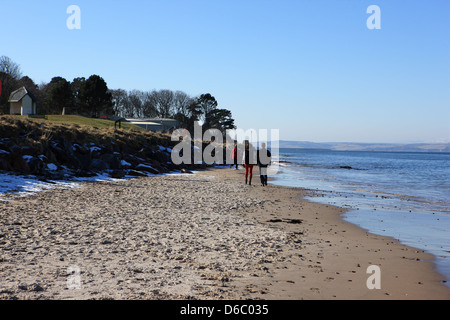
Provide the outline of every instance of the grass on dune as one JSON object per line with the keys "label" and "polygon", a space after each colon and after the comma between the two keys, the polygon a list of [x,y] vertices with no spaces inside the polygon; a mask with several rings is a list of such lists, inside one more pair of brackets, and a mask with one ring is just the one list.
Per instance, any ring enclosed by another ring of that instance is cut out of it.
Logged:
{"label": "grass on dune", "polygon": [[69,115],[62,116],[58,115],[52,116],[47,116],[48,120],[40,118],[31,118],[24,116],[18,116],[4,115],[0,117],[0,138],[8,138],[18,144],[32,147],[42,151],[51,139],[63,140],[74,143],[93,143],[97,145],[109,145],[113,144],[125,146],[131,148],[138,148],[150,145],[171,145],[171,136],[167,134],[150,132],[139,127],[131,124],[122,123],[122,127],[119,131],[114,129],[114,121],[99,119],[95,119]]}
{"label": "grass on dune", "polygon": [[[110,120],[94,118],[90,118],[76,115],[46,115],[44,119],[43,116],[39,116],[35,117],[31,116],[9,115],[4,115],[11,118],[22,119],[28,119],[39,123],[56,124],[60,124],[70,126],[70,125],[83,126],[94,127],[92,128],[102,129],[115,128],[115,122]],[[120,127],[125,130],[141,131],[145,131],[145,129],[130,123],[122,122]]]}
{"label": "grass on dune", "polygon": [[[29,118],[35,120],[45,121],[62,124],[73,125],[73,124],[83,126],[89,126],[94,127],[99,129],[114,128],[114,121],[102,119],[93,118],[89,118],[75,115],[47,115],[47,120],[41,119],[37,119]],[[130,123],[122,122],[120,127],[125,130],[129,130],[144,131],[144,129],[138,126],[134,125]]]}

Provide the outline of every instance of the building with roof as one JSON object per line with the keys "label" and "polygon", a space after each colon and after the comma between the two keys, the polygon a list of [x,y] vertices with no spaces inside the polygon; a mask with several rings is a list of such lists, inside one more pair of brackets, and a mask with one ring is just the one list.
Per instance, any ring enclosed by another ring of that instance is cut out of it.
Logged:
{"label": "building with roof", "polygon": [[141,127],[147,130],[155,132],[166,131],[179,127],[179,123],[178,121],[174,119],[160,118],[149,118],[145,119],[126,119],[126,121]]}
{"label": "building with roof", "polygon": [[26,89],[25,87],[21,87],[21,88],[12,92],[10,96],[8,101],[10,104],[10,114],[17,115],[32,115],[36,114],[36,106],[38,101],[31,92]]}

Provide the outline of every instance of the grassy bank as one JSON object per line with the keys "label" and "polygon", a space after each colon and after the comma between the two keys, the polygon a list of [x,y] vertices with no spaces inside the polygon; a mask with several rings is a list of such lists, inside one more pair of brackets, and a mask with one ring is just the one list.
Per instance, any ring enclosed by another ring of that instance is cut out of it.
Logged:
{"label": "grassy bank", "polygon": [[[36,118],[25,116],[9,116],[13,118],[23,119],[27,119],[41,123],[46,123],[61,124],[69,126],[71,125],[86,126],[101,129],[114,128],[115,122],[110,120],[84,117],[76,115],[46,115],[45,118]],[[120,127],[125,130],[146,131],[140,127],[130,123],[122,122]]]}
{"label": "grassy bank", "polygon": [[170,145],[170,135],[159,133],[155,133],[147,131],[135,125],[122,123],[122,129],[114,130],[114,121],[99,119],[95,119],[69,115],[67,116],[47,116],[47,119],[3,115],[5,116],[0,116],[0,138],[8,138],[18,145],[33,147],[41,149],[47,144],[49,140],[61,140],[74,143],[85,144],[93,143],[97,145],[109,145],[114,144],[121,146],[135,148],[149,144],[154,145],[158,144],[165,145]]}
{"label": "grassy bank", "polygon": [[51,116],[47,119],[43,119],[13,116],[0,116],[0,170],[40,174],[47,171],[48,165],[63,169],[64,167],[85,172],[111,169],[122,170],[121,160],[125,160],[132,169],[140,164],[150,164],[157,168],[156,172],[166,172],[174,167],[169,167],[170,155],[161,152],[162,147],[172,147],[171,135],[141,130],[137,130],[131,127],[115,130],[113,121],[85,118],[73,116]]}
{"label": "grassy bank", "polygon": [[[132,173],[137,176],[141,170],[153,174],[181,170],[204,168],[206,164],[194,164],[194,146],[191,146],[191,161],[187,164],[176,165],[171,162],[171,149],[179,142],[171,141],[171,134],[149,132],[133,126],[122,126],[122,129],[115,129],[113,121],[86,118],[74,116],[48,116],[47,119],[5,115],[0,117],[0,170],[43,175],[64,175],[70,170],[80,175],[85,175],[95,172],[113,170],[116,177]],[[203,142],[203,151],[210,142]],[[225,150],[224,155],[229,152]]]}

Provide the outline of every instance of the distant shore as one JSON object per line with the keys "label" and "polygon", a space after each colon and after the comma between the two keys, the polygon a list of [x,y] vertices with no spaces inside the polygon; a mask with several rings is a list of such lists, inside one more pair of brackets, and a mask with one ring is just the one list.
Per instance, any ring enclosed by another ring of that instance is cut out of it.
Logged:
{"label": "distant shore", "polygon": [[328,142],[320,143],[305,141],[293,141],[279,140],[279,147],[282,148],[317,149],[339,151],[368,151],[391,152],[425,152],[448,153],[450,152],[450,143],[446,142],[440,143],[371,143],[345,142]]}
{"label": "distant shore", "polygon": [[[81,188],[52,190],[24,197],[8,196],[0,204],[0,299],[206,299],[279,299],[288,300],[311,299],[450,299],[450,289],[441,283],[444,278],[434,270],[431,254],[400,244],[392,238],[374,235],[341,219],[344,209],[303,200],[307,191],[297,188],[274,186],[260,187],[255,167],[253,186],[243,184],[243,170],[225,169],[210,169],[193,174],[147,177],[109,182],[83,182]],[[367,268],[372,265],[380,266],[381,274],[381,289],[368,290],[366,283],[368,278]]]}

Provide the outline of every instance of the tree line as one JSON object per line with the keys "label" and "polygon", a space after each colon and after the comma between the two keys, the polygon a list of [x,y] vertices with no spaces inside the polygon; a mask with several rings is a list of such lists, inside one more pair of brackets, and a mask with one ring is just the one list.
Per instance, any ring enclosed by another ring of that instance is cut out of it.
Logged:
{"label": "tree line", "polygon": [[172,118],[178,120],[180,127],[185,128],[193,133],[194,122],[199,121],[203,123],[203,130],[214,128],[218,129],[224,132],[228,129],[235,129],[234,120],[230,110],[218,108],[218,102],[210,93],[202,94],[196,97],[192,97],[182,91],[162,90],[145,91],[137,90],[126,91],[121,89],[116,90],[111,90],[116,115],[126,118],[152,118],[156,117],[163,118]]}
{"label": "tree line", "polygon": [[98,117],[102,115],[114,115],[126,118],[173,118],[179,121],[180,127],[193,131],[194,121],[203,121],[203,130],[215,128],[224,132],[228,129],[235,129],[234,121],[230,110],[219,108],[217,100],[209,92],[193,97],[180,90],[175,91],[166,89],[162,90],[143,91],[137,90],[109,89],[104,79],[98,75],[92,75],[88,78],[78,77],[70,81],[58,76],[52,78],[49,83],[35,84],[31,78],[23,75],[19,65],[6,56],[1,56],[0,61],[0,79],[1,83],[0,108],[0,113],[9,114],[9,105],[8,100],[11,93],[24,85],[38,100],[38,114],[61,114],[64,110],[68,113],[78,114],[91,117]]}

